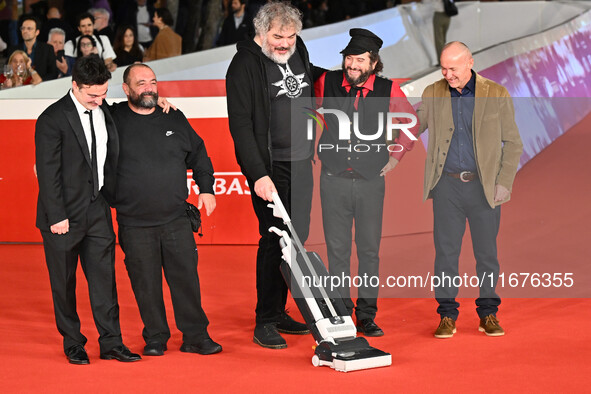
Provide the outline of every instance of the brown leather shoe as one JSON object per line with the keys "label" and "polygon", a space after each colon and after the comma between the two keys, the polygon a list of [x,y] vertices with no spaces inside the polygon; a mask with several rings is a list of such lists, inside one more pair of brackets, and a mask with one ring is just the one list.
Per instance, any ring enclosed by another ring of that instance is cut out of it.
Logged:
{"label": "brown leather shoe", "polygon": [[443,339],[446,338],[451,338],[456,332],[455,320],[454,320],[449,317],[443,317],[441,320],[439,325],[434,334],[435,337]]}
{"label": "brown leather shoe", "polygon": [[487,336],[503,336],[505,333],[503,329],[500,325],[496,317],[492,313],[480,319],[480,324],[478,329],[480,332],[484,332]]}

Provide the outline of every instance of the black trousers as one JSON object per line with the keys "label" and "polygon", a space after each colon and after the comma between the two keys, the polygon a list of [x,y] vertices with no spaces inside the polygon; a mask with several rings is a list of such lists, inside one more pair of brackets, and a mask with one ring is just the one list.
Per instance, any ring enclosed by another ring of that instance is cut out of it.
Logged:
{"label": "black trousers", "polygon": [[166,344],[171,335],[167,321],[163,297],[162,270],[170,289],[176,325],[183,334],[183,341],[189,344],[196,343],[208,337],[207,328],[209,323],[205,313],[202,309],[199,280],[197,269],[198,253],[188,217],[184,215],[167,224],[151,227],[132,227],[123,225],[119,225],[119,236],[120,244],[125,254],[125,263],[144,326],[143,336],[146,343],[155,342]]}
{"label": "black trousers", "polygon": [[[499,230],[500,220],[500,205],[492,209],[486,200],[481,183],[477,180],[466,183],[443,174],[433,191],[434,231],[434,240],[436,253],[434,275],[440,278],[447,277],[453,278],[459,276],[458,269],[462,239],[464,234],[467,220],[469,224],[476,263],[476,272],[479,278],[485,278],[479,289],[479,297],[476,301],[478,315],[482,318],[490,314],[496,315],[501,301],[495,290],[499,272],[496,239]],[[450,317],[457,320],[459,303],[455,299],[459,290],[451,282],[447,282],[442,286],[435,288],[435,296],[439,304],[437,311],[441,317]]]}
{"label": "black trousers", "polygon": [[65,351],[74,345],[83,345],[88,341],[80,330],[80,322],[76,307],[76,272],[79,258],[84,273],[87,279],[91,306],[96,327],[99,333],[99,343],[101,353],[107,352],[113,348],[122,344],[114,267],[115,261],[115,236],[112,225],[111,210],[100,193],[98,198],[89,205],[85,216],[78,221],[70,219],[70,228],[68,233],[60,235],[45,231],[41,231],[52,292],[55,317],[58,331],[63,337],[63,346]]}
{"label": "black trousers", "polygon": [[[385,178],[380,176],[370,180],[344,178],[337,175],[332,175],[323,168],[320,181],[320,186],[324,232],[326,242],[330,275],[342,278],[351,278],[351,283],[355,283],[351,277],[350,262],[352,243],[352,229],[355,225],[355,242],[357,250],[359,276],[370,278],[379,276],[379,252],[382,230],[383,207],[385,191]],[[363,286],[358,288],[358,297],[355,312],[357,320],[376,317],[377,309],[378,287]],[[350,286],[346,284],[338,289],[350,314],[355,306],[350,295]]]}
{"label": "black trousers", "polygon": [[[254,190],[254,181],[248,180],[251,190],[251,197],[255,213],[259,222],[259,232],[261,236],[257,253],[256,280],[257,291],[256,324],[276,323],[284,310],[287,298],[287,286],[280,271],[281,255],[278,235],[268,232],[271,225],[282,229],[286,228],[281,219],[274,217],[272,209],[266,206],[270,203],[257,196]],[[308,238],[313,184],[313,177],[311,160],[289,162],[273,162],[273,173],[271,178],[284,205],[289,213],[298,236],[303,244]]]}

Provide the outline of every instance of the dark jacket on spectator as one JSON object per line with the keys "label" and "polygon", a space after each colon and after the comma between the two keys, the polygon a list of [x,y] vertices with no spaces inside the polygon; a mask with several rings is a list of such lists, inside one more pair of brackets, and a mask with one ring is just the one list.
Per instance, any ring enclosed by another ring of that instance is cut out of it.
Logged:
{"label": "dark jacket on spectator", "polygon": [[243,19],[237,29],[236,27],[233,13],[224,20],[220,34],[217,41],[217,46],[221,46],[233,44],[246,39],[252,39],[254,36],[254,30],[253,19],[250,13],[246,11],[243,16]]}
{"label": "dark jacket on spectator", "polygon": [[94,32],[96,36],[103,35],[108,37],[111,43],[114,43],[115,33],[111,27],[112,26],[108,26],[100,30],[95,30],[95,32]]}
{"label": "dark jacket on spectator", "polygon": [[130,65],[136,62],[142,62],[143,58],[143,54],[141,50],[136,52],[132,51],[128,52],[123,49],[116,49],[115,52],[117,56],[114,60],[118,67]]}

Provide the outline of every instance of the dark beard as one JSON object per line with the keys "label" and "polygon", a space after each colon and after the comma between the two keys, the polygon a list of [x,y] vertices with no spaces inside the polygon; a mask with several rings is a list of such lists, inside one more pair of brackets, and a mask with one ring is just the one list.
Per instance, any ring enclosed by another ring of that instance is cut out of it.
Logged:
{"label": "dark beard", "polygon": [[342,67],[345,77],[345,78],[350,85],[355,86],[365,83],[370,76],[372,75],[373,71],[373,69],[369,69],[369,70],[360,74],[359,77],[354,79],[350,77],[345,66],[345,62],[343,60]]}
{"label": "dark beard", "polygon": [[129,102],[134,106],[140,108],[145,108],[149,109],[153,108],[157,106],[158,96],[158,92],[144,92],[139,95],[131,94],[128,98]]}

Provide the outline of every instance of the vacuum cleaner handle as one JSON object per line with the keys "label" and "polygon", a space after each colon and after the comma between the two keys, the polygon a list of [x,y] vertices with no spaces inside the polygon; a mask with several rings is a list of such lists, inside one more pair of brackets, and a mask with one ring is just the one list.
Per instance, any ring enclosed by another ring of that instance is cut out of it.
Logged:
{"label": "vacuum cleaner handle", "polygon": [[284,223],[286,224],[291,221],[291,220],[288,213],[283,204],[278,194],[279,193],[273,192],[272,194],[273,204],[268,204],[268,207],[273,209],[273,215],[276,217],[283,219]]}

